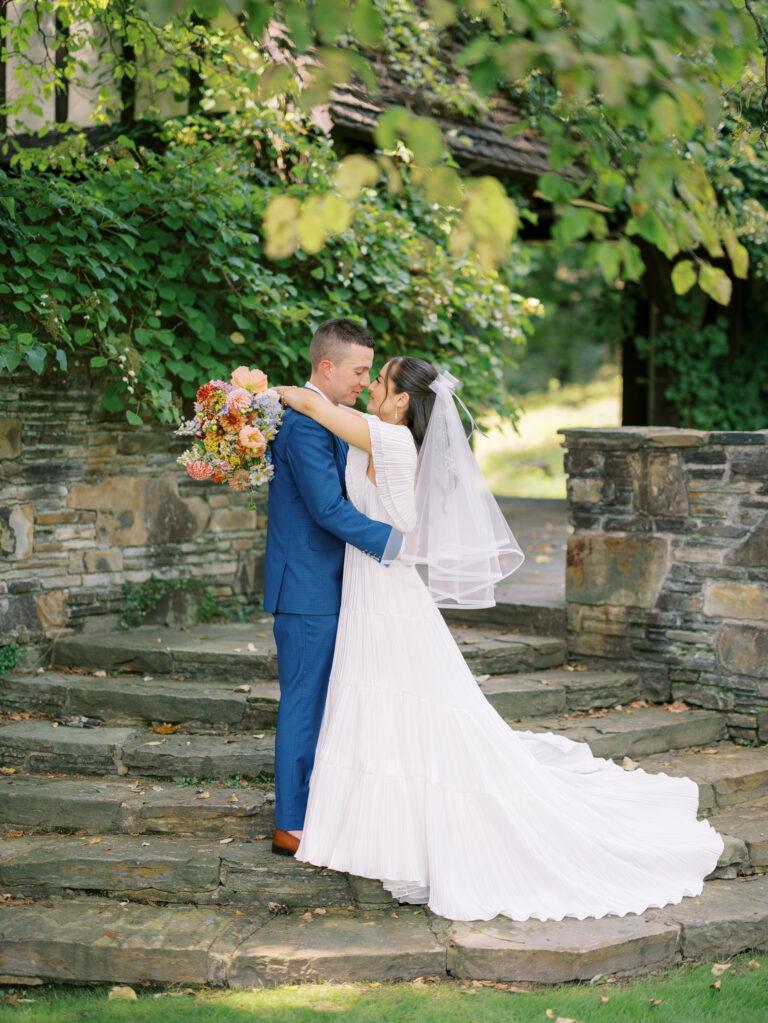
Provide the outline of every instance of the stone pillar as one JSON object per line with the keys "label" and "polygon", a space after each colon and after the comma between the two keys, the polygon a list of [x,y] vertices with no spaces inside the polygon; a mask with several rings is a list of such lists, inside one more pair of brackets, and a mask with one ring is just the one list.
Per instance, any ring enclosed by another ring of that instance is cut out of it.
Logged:
{"label": "stone pillar", "polygon": [[266,490],[259,510],[247,509],[248,495],[223,486],[193,481],[175,461],[189,440],[174,435],[174,427],[153,422],[136,427],[101,409],[101,390],[81,374],[64,384],[37,377],[2,384],[0,391],[0,645],[13,641],[36,643],[73,632],[115,628],[122,609],[122,586],[125,581],[140,583],[153,575],[160,578],[193,577],[210,586],[221,605],[259,604],[266,519]]}
{"label": "stone pillar", "polygon": [[696,431],[662,427],[626,427],[618,429],[564,429],[564,440],[570,522],[574,528],[568,546],[566,589],[569,655],[592,666],[620,667],[641,672],[649,696],[724,710],[733,738],[768,741],[768,430],[741,433]]}

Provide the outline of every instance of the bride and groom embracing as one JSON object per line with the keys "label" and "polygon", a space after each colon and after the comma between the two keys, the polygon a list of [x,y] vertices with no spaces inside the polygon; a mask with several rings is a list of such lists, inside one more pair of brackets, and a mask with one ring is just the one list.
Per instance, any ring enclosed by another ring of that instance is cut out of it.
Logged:
{"label": "bride and groom embracing", "polygon": [[[337,317],[322,323],[311,340],[312,377],[306,386],[276,388],[288,409],[273,447],[274,477],[270,483],[264,608],[273,613],[280,686],[275,756],[275,829],[272,850],[312,864],[380,880],[393,897],[453,920],[488,920],[500,914],[516,920],[554,920],[638,913],[700,894],[723,849],[723,839],[706,820],[697,820],[698,787],[692,779],[625,769],[561,734],[513,730],[485,698],[438,608],[492,606],[494,584],[521,564],[522,553],[480,473],[456,408],[456,378],[417,358],[393,357],[371,382],[374,344],[369,332],[353,321]],[[371,390],[366,414],[351,409],[365,388]]]}

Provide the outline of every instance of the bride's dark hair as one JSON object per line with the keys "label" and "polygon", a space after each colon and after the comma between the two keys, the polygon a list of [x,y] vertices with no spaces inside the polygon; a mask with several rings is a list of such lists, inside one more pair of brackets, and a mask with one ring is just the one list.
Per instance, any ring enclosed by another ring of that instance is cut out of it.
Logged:
{"label": "bride's dark hair", "polygon": [[407,392],[410,397],[405,422],[413,434],[417,448],[421,447],[436,398],[436,392],[430,389],[430,384],[436,379],[438,372],[431,364],[421,359],[408,356],[392,357],[389,363],[385,379],[385,386],[391,377],[395,394]]}

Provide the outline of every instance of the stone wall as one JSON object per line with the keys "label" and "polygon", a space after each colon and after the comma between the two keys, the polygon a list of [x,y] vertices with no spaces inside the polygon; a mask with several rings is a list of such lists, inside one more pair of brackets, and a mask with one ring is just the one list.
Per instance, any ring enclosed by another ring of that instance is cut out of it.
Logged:
{"label": "stone wall", "polygon": [[626,427],[621,429],[563,430],[570,520],[574,529],[568,544],[566,591],[569,655],[590,665],[621,667],[642,672],[650,696],[726,711],[730,733],[736,739],[768,741],[768,430],[740,433]]}
{"label": "stone wall", "polygon": [[76,381],[56,383],[35,378],[0,383],[0,644],[15,640],[35,644],[68,633],[115,628],[121,612],[123,582],[192,576],[210,587],[222,606],[259,602],[267,494],[256,511],[247,509],[248,496],[225,487],[191,480],[174,460],[189,441],[173,434],[174,427],[151,422],[137,428],[101,409],[99,388],[81,371]]}

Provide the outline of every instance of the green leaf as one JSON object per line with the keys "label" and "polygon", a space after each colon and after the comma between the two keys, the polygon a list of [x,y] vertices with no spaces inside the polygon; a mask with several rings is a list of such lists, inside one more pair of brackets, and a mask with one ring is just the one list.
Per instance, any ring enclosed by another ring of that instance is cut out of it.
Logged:
{"label": "green leaf", "polygon": [[133,425],[140,426],[143,424],[142,418],[134,412],[130,410],[126,410],[126,418],[129,423]]}
{"label": "green leaf", "polygon": [[700,268],[698,281],[701,289],[717,302],[724,306],[729,304],[732,290],[732,282],[725,272],[719,268],[714,267],[708,263],[704,263]]}
{"label": "green leaf", "polygon": [[41,346],[35,346],[24,351],[24,356],[31,369],[38,375],[42,374],[45,366],[47,355],[46,349]]}
{"label": "green leaf", "polygon": [[384,23],[378,10],[371,0],[359,0],[355,4],[351,13],[351,25],[354,35],[364,46],[373,48],[379,44],[383,36],[384,30]]}
{"label": "green leaf", "polygon": [[676,294],[681,295],[685,294],[696,282],[696,271],[692,260],[681,260],[674,265],[671,274],[671,279],[674,290]]}

